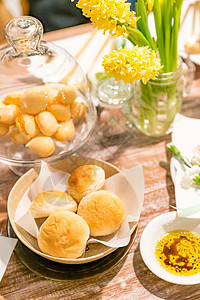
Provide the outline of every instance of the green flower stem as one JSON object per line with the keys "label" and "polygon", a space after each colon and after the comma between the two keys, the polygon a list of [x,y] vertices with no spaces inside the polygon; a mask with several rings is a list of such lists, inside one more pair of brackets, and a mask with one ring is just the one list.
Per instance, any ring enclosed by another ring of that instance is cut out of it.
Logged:
{"label": "green flower stem", "polygon": [[146,7],[144,3],[144,0],[139,0],[135,3],[136,15],[139,16],[140,16],[140,18],[137,22],[137,25],[140,31],[141,31],[148,41],[150,45],[152,50],[156,51],[156,47],[153,39],[151,36],[148,25],[148,17]]}
{"label": "green flower stem", "polygon": [[140,110],[139,108],[140,114],[139,120],[141,129],[144,130],[145,120],[148,120],[151,124],[153,126],[156,113],[155,102],[153,98],[152,97],[152,90],[151,85],[147,83],[145,85],[141,80],[140,82],[141,96],[139,106],[140,104]]}
{"label": "green flower stem", "polygon": [[174,71],[177,67],[177,52],[178,34],[180,26],[180,17],[182,4],[183,0],[173,0],[175,1],[163,0],[163,4],[160,4],[159,0],[154,0],[154,5],[153,10],[155,22],[156,31],[157,35],[157,43],[159,54],[161,60],[161,64],[164,65],[163,72],[169,72]]}
{"label": "green flower stem", "polygon": [[170,144],[167,144],[168,151],[169,149],[170,151],[174,157],[178,160],[179,160],[179,162],[185,165],[190,168],[192,167],[192,165],[190,161],[186,158],[182,156],[180,150],[172,143],[168,143]]}
{"label": "green flower stem", "polygon": [[141,80],[140,82],[141,94],[142,94],[141,99],[143,103],[144,104],[142,105],[148,109],[152,109],[150,110],[155,111],[156,107],[155,107],[153,98],[152,97],[152,88],[150,84],[148,83],[144,84]]}
{"label": "green flower stem", "polygon": [[[155,85],[153,84],[154,80],[151,80],[144,85],[141,80],[140,85],[140,96],[137,101],[138,101],[137,109],[139,113],[139,117],[140,127],[142,131],[145,131],[145,123],[147,127],[149,132],[150,133],[154,133],[158,135],[161,135],[168,131],[174,119],[177,112],[180,112],[181,106],[181,100],[177,94],[176,96],[176,82],[170,82],[170,79],[164,84],[159,85],[158,78]],[[164,100],[160,101],[161,97]]]}
{"label": "green flower stem", "polygon": [[[185,165],[190,168],[193,166],[191,162],[185,157],[183,157],[180,151],[173,143],[169,143],[167,146],[167,147],[175,158],[182,164]],[[193,183],[197,186],[199,187],[200,185],[200,174],[196,176],[193,179]]]}
{"label": "green flower stem", "polygon": [[175,68],[176,67],[177,55],[177,47],[178,31],[178,25],[177,21],[178,21],[176,17],[177,12],[177,8],[175,4],[174,5],[173,9],[174,23],[172,29],[172,50],[171,54],[172,60],[172,68]]}
{"label": "green flower stem", "polygon": [[[165,55],[164,44],[164,40],[162,28],[163,28],[162,21],[161,9],[160,5],[159,0],[154,0],[153,12],[154,14],[155,23],[157,38],[157,44],[161,61],[161,64],[164,65],[164,69],[165,68]],[[164,71],[166,70],[162,70]]]}
{"label": "green flower stem", "polygon": [[180,19],[181,11],[183,0],[177,0],[173,5],[173,13],[172,11],[174,23],[172,29],[172,48],[171,57],[173,64],[172,66],[175,70],[177,66],[177,50],[178,38],[178,34],[180,26]]}
{"label": "green flower stem", "polygon": [[171,3],[167,3],[167,0],[163,0],[162,10],[163,28],[163,32],[165,47],[164,46],[165,52],[165,64],[164,68],[167,70],[171,69],[170,68],[169,66],[170,62],[170,40],[171,26],[170,11],[171,7]]}

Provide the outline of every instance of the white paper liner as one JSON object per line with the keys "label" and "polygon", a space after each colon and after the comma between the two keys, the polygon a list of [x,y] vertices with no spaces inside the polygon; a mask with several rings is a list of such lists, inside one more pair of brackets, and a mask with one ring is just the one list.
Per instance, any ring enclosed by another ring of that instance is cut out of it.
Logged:
{"label": "white paper liner", "polygon": [[[140,165],[121,172],[107,179],[105,185],[105,189],[117,194],[124,204],[126,213],[124,221],[118,231],[111,235],[95,238],[91,237],[87,243],[91,243],[98,242],[110,247],[122,247],[128,245],[130,238],[130,230],[129,223],[134,221],[136,226],[142,209],[144,197],[144,180],[142,166]],[[42,161],[40,173],[36,180],[32,184],[23,196],[16,210],[14,221],[33,236],[37,239],[38,233],[38,228],[34,219],[28,212],[31,203],[36,197],[36,196],[42,192],[50,190],[67,191],[67,182],[70,174],[60,171],[48,166],[45,162]]]}
{"label": "white paper liner", "polygon": [[0,282],[2,278],[6,269],[8,263],[10,259],[12,253],[18,240],[17,239],[1,236],[0,237]]}
{"label": "white paper liner", "polygon": [[[171,163],[171,171],[172,179],[174,183],[175,187],[175,192],[176,204],[178,216],[183,217],[196,218],[200,218],[200,188],[191,187],[187,189],[183,188],[180,183],[185,171],[188,167],[184,167],[174,158],[172,158]],[[192,156],[194,155],[192,151],[197,145],[200,145],[200,136],[199,132],[200,124],[200,120],[186,117],[180,114],[177,114],[174,122],[172,136],[172,143],[180,150],[181,154],[191,160]]]}

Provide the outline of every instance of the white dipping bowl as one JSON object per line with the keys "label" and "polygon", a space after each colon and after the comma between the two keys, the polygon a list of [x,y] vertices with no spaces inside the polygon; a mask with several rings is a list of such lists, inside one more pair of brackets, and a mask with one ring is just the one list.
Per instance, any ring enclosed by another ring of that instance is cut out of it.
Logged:
{"label": "white dipping bowl", "polygon": [[187,276],[179,275],[175,275],[170,273],[164,269],[156,258],[155,253],[155,248],[158,241],[165,234],[170,231],[179,230],[183,231],[185,230],[190,231],[196,233],[200,235],[200,219],[194,219],[178,217],[177,212],[169,212],[159,216],[154,219],[147,225],[142,234],[140,244],[140,251],[145,264],[153,273],[162,279],[171,283],[183,285],[192,285],[200,283],[200,272],[194,275]]}

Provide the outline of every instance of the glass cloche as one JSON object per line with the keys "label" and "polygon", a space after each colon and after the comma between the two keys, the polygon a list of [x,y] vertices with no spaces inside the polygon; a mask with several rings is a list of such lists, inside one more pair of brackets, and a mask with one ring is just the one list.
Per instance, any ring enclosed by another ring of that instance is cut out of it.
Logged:
{"label": "glass cloche", "polygon": [[13,167],[23,167],[28,168],[40,164],[41,159],[50,163],[61,159],[71,154],[85,143],[93,130],[96,117],[96,113],[95,108],[90,98],[89,90],[86,78],[78,63],[73,56],[63,49],[52,43],[41,41],[43,30],[42,24],[37,19],[27,16],[12,19],[5,28],[5,35],[10,45],[0,48],[0,161],[8,164]]}

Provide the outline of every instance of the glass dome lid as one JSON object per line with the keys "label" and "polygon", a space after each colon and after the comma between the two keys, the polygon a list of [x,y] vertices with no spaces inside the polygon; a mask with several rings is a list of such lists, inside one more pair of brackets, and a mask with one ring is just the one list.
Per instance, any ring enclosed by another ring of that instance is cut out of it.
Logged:
{"label": "glass dome lid", "polygon": [[96,118],[96,111],[94,105],[91,100],[86,78],[78,63],[73,56],[63,49],[52,43],[41,41],[43,30],[42,24],[37,19],[27,16],[12,19],[5,28],[5,34],[9,44],[0,48],[0,161],[13,166],[29,167],[40,164],[41,159],[50,163],[63,158],[71,154],[85,143],[93,130]]}

